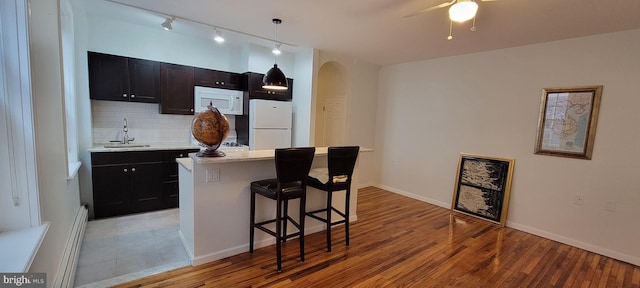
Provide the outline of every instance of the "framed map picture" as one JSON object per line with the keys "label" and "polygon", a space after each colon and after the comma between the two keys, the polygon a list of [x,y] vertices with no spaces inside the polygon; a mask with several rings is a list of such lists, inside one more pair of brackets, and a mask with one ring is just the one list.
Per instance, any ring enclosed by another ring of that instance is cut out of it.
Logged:
{"label": "framed map picture", "polygon": [[459,157],[457,174],[452,203],[452,212],[462,213],[487,220],[504,226],[506,221],[514,163],[514,159],[491,157],[462,153]]}
{"label": "framed map picture", "polygon": [[583,159],[591,159],[598,115],[603,86],[580,86],[582,87],[559,88],[543,88],[538,126],[535,154],[559,156]]}

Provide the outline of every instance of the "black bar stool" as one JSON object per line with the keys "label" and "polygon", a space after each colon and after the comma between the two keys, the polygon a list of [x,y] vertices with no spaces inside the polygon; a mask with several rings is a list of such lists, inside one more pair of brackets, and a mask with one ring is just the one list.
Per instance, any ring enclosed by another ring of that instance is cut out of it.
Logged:
{"label": "black bar stool", "polygon": [[[311,167],[315,152],[315,147],[307,147],[303,148],[297,148],[275,149],[275,165],[277,178],[261,180],[252,182],[250,186],[251,193],[250,224],[250,253],[253,253],[254,239],[254,228],[258,228],[276,238],[277,268],[278,273],[282,270],[281,257],[281,242],[285,242],[288,238],[299,236],[300,248],[300,256],[301,262],[304,262],[304,223],[306,195],[307,176]],[[271,220],[255,223],[256,193],[265,197],[276,201],[276,218]],[[300,206],[299,223],[297,222],[288,215],[288,200],[293,199],[300,199]],[[287,235],[287,220],[291,221],[294,226],[298,228],[298,232]],[[275,222],[275,231],[269,229],[263,226]]]}
{"label": "black bar stool", "polygon": [[[309,176],[309,180],[308,185],[327,192],[327,201],[326,208],[308,212],[305,215],[326,223],[327,252],[331,252],[331,227],[340,224],[345,224],[345,231],[346,245],[349,246],[349,219],[350,197],[350,190],[352,179],[352,175],[359,151],[359,146],[344,146],[342,147],[329,147],[327,159],[328,161],[328,168],[317,168],[312,170]],[[343,212],[332,206],[332,192],[346,190],[345,211]],[[332,210],[344,218],[342,220],[333,222],[331,218]],[[325,217],[318,216],[317,213],[324,213]]]}

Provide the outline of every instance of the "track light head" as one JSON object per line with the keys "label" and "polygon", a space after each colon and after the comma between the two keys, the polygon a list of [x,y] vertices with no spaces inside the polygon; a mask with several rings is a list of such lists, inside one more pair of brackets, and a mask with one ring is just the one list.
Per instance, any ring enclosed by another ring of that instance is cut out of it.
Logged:
{"label": "track light head", "polygon": [[171,18],[167,17],[163,23],[161,25],[165,31],[166,29],[167,31],[172,30],[172,27],[173,17]]}
{"label": "track light head", "polygon": [[217,43],[221,43],[225,42],[225,39],[223,37],[221,32],[216,28],[215,30],[215,34],[214,39]]}
{"label": "track light head", "polygon": [[281,43],[277,42],[276,43],[274,49],[272,51],[273,54],[276,55],[281,55],[281,53],[282,53],[280,49],[281,45]]}

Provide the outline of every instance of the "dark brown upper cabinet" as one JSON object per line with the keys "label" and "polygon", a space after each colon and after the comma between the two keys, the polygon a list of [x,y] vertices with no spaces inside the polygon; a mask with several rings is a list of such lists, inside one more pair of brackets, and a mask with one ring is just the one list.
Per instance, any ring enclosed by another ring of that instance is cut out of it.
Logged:
{"label": "dark brown upper cabinet", "polygon": [[165,114],[194,115],[194,67],[167,63],[161,63],[160,68],[161,90],[160,113]]}
{"label": "dark brown upper cabinet", "polygon": [[268,90],[262,88],[262,80],[265,74],[256,73],[252,72],[248,72],[244,74],[244,80],[246,84],[247,90],[244,94],[248,94],[248,99],[260,99],[275,100],[288,101],[292,100],[293,79],[287,77],[288,83],[288,90]]}
{"label": "dark brown upper cabinet", "polygon": [[90,98],[98,100],[123,101],[150,103],[158,103],[160,100],[160,63],[155,61],[132,58],[93,52],[88,52],[89,78]]}
{"label": "dark brown upper cabinet", "polygon": [[223,71],[213,70],[201,68],[195,68],[195,86],[200,86],[233,90],[243,90],[242,74],[235,73]]}

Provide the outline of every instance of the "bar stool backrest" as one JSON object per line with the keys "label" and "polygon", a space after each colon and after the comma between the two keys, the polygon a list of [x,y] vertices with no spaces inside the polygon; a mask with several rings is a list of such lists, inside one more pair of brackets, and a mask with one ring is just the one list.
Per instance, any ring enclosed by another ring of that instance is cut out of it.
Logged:
{"label": "bar stool backrest", "polygon": [[359,146],[343,146],[339,147],[328,147],[328,163],[329,179],[333,179],[334,176],[348,176],[347,181],[351,182],[351,176],[352,176],[359,151]]}
{"label": "bar stool backrest", "polygon": [[295,182],[298,181],[305,182],[314,158],[315,151],[315,147],[305,147],[301,148],[293,148],[275,149],[275,163],[278,182],[283,183]]}

